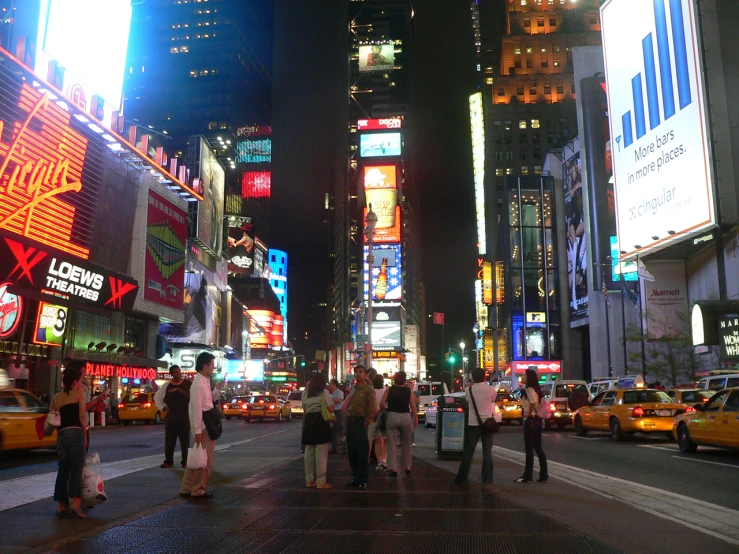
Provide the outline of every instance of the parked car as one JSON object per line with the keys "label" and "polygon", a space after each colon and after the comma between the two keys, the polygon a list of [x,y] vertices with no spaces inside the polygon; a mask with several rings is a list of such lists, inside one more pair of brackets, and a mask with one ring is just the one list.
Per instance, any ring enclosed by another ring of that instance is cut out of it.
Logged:
{"label": "parked car", "polygon": [[287,402],[289,406],[292,417],[303,417],[304,411],[302,405],[302,392],[298,391],[294,391],[289,394],[287,398]]}
{"label": "parked car", "polygon": [[674,419],[673,430],[681,452],[686,453],[696,452],[698,446],[702,445],[735,449],[739,449],[739,387],[718,391],[707,403],[699,402]]}
{"label": "parked car", "polygon": [[739,387],[739,374],[725,374],[723,375],[714,375],[703,378],[697,383],[696,388],[717,391],[729,388]]}
{"label": "parked car", "polygon": [[167,410],[160,411],[154,401],[154,392],[133,392],[124,396],[118,406],[118,418],[124,426],[136,421],[141,421],[152,424],[158,424],[163,422],[167,414]]}
{"label": "parked car", "polygon": [[425,415],[426,409],[434,399],[436,397],[442,394],[448,394],[449,392],[447,385],[441,382],[416,382],[413,390],[418,402],[418,414],[419,420],[425,420]]}
{"label": "parked car", "polygon": [[55,447],[57,438],[55,431],[51,436],[39,440],[36,431],[36,419],[49,413],[49,408],[34,395],[24,390],[12,388],[0,389],[0,453],[12,450]]}
{"label": "parked car", "polygon": [[[547,428],[557,425],[560,429],[573,423],[573,412],[584,405],[589,404],[592,399],[586,382],[574,380],[562,380],[549,384],[541,385],[542,391],[549,400],[551,412],[551,418],[547,420],[545,424]],[[576,401],[575,405],[571,404]]]}

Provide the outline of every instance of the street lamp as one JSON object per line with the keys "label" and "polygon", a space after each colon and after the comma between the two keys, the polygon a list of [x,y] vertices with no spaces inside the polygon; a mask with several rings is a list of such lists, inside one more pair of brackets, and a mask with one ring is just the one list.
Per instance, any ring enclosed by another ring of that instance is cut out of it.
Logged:
{"label": "street lamp", "polygon": [[372,366],[372,332],[373,310],[373,265],[374,261],[373,248],[373,238],[374,232],[378,219],[377,215],[373,212],[371,202],[368,206],[368,212],[365,219],[365,226],[364,233],[368,243],[368,255],[367,259],[369,268],[368,291],[368,307],[367,311],[368,319],[368,328],[367,341],[365,344],[365,349],[367,352],[367,370]]}
{"label": "street lamp", "polygon": [[467,358],[465,355],[465,344],[462,340],[459,344],[462,353],[463,371],[464,369],[466,374],[466,366]]}

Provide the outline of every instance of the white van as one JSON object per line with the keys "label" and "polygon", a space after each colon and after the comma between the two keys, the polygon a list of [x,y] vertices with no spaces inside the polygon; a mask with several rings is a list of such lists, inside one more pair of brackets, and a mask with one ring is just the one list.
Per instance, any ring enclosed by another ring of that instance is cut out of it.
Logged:
{"label": "white van", "polygon": [[573,380],[557,380],[556,382],[541,385],[542,392],[549,400],[552,411],[552,417],[546,421],[546,426],[550,427],[556,424],[561,429],[568,425],[572,424],[572,415],[573,411],[570,406],[570,397],[575,393],[579,393],[582,403],[589,403],[592,399],[587,383],[585,381]]}
{"label": "white van", "polygon": [[440,395],[449,393],[446,383],[438,382],[416,382],[414,387],[413,392],[417,399],[418,403],[418,414],[419,420],[421,419],[425,420],[425,414],[426,408],[434,399]]}
{"label": "white van", "polygon": [[597,396],[600,392],[617,388],[618,379],[612,378],[603,378],[601,379],[597,379],[592,382],[588,384],[588,388],[591,395],[593,397]]}
{"label": "white van", "polygon": [[726,388],[739,387],[739,374],[725,374],[723,375],[714,375],[703,378],[697,383],[697,388],[718,391]]}

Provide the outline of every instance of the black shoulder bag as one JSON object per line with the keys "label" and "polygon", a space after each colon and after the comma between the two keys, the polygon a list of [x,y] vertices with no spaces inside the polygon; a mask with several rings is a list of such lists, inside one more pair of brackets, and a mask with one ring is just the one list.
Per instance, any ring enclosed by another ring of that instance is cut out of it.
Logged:
{"label": "black shoulder bag", "polygon": [[216,407],[202,412],[202,416],[203,424],[211,440],[219,440],[223,430],[221,418]]}
{"label": "black shoulder bag", "polygon": [[495,433],[499,431],[499,426],[495,419],[494,414],[494,410],[492,416],[483,422],[480,417],[479,413],[474,396],[474,394],[470,387],[468,387],[474,410],[477,418],[482,428],[483,432],[488,433]]}

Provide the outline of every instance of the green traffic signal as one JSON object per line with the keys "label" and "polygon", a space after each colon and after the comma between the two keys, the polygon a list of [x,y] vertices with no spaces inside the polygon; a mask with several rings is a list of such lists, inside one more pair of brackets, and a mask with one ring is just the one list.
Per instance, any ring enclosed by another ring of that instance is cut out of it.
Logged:
{"label": "green traffic signal", "polygon": [[306,362],[305,361],[301,361],[300,364],[301,367],[305,367],[306,366]]}
{"label": "green traffic signal", "polygon": [[449,359],[450,363],[454,364],[455,360],[455,356],[450,356]]}

